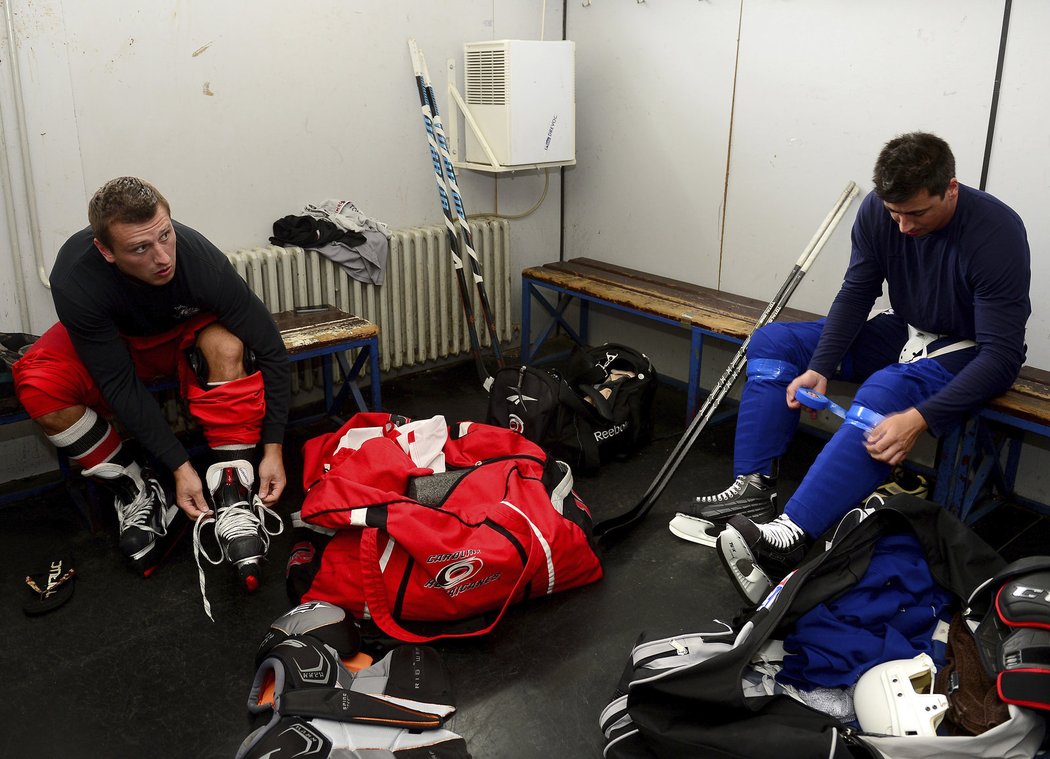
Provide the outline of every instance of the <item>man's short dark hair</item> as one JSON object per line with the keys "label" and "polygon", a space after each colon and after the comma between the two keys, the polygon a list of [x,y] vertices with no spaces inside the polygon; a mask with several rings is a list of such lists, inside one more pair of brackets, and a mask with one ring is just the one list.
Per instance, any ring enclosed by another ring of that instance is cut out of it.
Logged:
{"label": "man's short dark hair", "polygon": [[873,179],[875,193],[883,202],[896,203],[908,200],[924,189],[932,196],[943,197],[951,180],[955,177],[955,160],[951,149],[944,140],[930,133],[914,132],[898,136],[886,143],[879,155],[874,168]]}
{"label": "man's short dark hair", "polygon": [[162,194],[152,185],[144,180],[135,177],[125,176],[110,180],[97,190],[89,202],[88,209],[88,217],[94,237],[108,247],[112,245],[108,234],[112,223],[138,224],[151,220],[161,205],[170,216],[170,206]]}

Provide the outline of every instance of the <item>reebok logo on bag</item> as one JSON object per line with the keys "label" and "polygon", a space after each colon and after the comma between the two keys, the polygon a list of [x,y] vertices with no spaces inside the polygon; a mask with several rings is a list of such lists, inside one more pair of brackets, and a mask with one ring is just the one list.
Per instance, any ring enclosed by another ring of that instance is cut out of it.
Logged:
{"label": "reebok logo on bag", "polygon": [[563,383],[557,370],[523,366],[516,369],[507,367],[496,372],[490,394],[487,423],[517,432],[532,442],[543,445],[550,432],[561,424],[561,417],[564,413],[560,406],[560,397],[568,389],[562,387]]}
{"label": "reebok logo on bag", "polygon": [[508,419],[508,428],[520,434],[528,436],[531,430],[527,428],[524,417],[528,417],[529,413],[527,404],[531,402],[535,403],[539,399],[524,394],[521,390],[516,388],[506,397],[506,401],[511,407],[520,406],[521,416],[512,412],[507,413]]}
{"label": "reebok logo on bag", "polygon": [[626,431],[630,421],[626,421],[619,425],[615,425],[611,428],[607,430],[594,431],[595,440],[599,442],[610,439]]}

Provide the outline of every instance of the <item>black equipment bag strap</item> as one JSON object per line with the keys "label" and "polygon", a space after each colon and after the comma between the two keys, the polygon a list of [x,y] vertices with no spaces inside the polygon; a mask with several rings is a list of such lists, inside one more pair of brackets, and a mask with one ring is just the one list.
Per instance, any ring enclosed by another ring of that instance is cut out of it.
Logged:
{"label": "black equipment bag strap", "polygon": [[600,465],[600,455],[593,427],[588,420],[597,413],[594,407],[587,403],[576,394],[567,382],[560,381],[558,402],[573,412],[573,424],[577,434],[577,441],[580,446],[583,457],[584,466],[587,471],[595,471]]}

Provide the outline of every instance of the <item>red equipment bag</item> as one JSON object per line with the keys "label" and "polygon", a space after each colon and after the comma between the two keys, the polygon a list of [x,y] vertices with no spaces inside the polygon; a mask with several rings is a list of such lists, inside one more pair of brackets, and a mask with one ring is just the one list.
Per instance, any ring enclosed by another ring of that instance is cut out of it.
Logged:
{"label": "red equipment bag", "polygon": [[572,474],[567,464],[548,458],[541,448],[511,430],[469,421],[447,427],[442,417],[416,422],[383,413],[356,414],[337,432],[311,439],[304,445],[304,486],[307,492],[300,515],[292,515],[299,532],[288,562],[288,591],[295,601],[322,600],[338,605],[361,620],[371,618],[386,635],[411,643],[484,634],[491,630],[511,604],[595,582],[602,577],[602,568],[591,541],[591,513],[572,490]]}

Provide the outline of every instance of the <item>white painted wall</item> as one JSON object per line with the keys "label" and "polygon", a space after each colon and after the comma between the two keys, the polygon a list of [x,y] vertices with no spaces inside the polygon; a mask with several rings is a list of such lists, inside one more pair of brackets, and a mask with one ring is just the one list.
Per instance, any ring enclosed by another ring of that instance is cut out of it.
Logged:
{"label": "white painted wall", "polygon": [[[267,240],[273,220],[329,197],[350,198],[367,213],[395,227],[438,222],[441,218],[406,41],[414,35],[426,56],[446,114],[444,61],[461,57],[462,42],[500,37],[538,39],[544,3],[539,0],[445,0],[441,3],[329,0],[289,3],[278,0],[170,0],[153,4],[120,0],[5,0],[13,17],[45,269],[49,270],[59,246],[70,233],[86,224],[86,201],[98,186],[115,175],[136,174],[152,180],[170,200],[175,217],[203,231],[223,250],[252,246]],[[543,176],[532,172],[498,182],[473,171],[459,177],[469,214],[498,210],[512,213],[529,208],[543,190]],[[557,242],[558,182],[554,183],[539,217],[518,225],[549,247]],[[22,177],[10,77],[4,75],[0,90],[7,152],[16,181]],[[46,290],[30,287],[32,330],[41,330],[55,321]],[[545,26],[548,38],[561,38],[561,4],[550,2]],[[21,209],[15,236],[28,236],[28,211]],[[9,318],[13,293],[0,286],[5,320]],[[2,60],[7,75],[10,40],[5,39]],[[32,258],[27,239],[21,239],[24,254]],[[13,236],[5,221],[0,233]]]}
{"label": "white painted wall", "polygon": [[[1002,4],[980,0],[938,0],[910,5],[905,17],[874,4],[821,2],[796,3],[744,2],[733,131],[727,220],[719,287],[767,299],[771,297],[848,180],[857,181],[864,195],[870,190],[873,161],[884,142],[897,133],[919,129],[935,132],[951,143],[962,182],[978,185],[999,41]],[[859,197],[812,269],[791,305],[823,313],[838,289],[849,258],[849,232]],[[824,26],[834,17],[834,34]],[[909,61],[906,66],[894,66],[892,60]]]}
{"label": "white painted wall", "polygon": [[[882,144],[897,133],[921,129],[939,133],[954,146],[961,182],[979,185],[1004,5],[986,0],[930,0],[923,2],[846,3],[834,0],[712,0],[693,3],[570,2],[568,35],[577,41],[580,133],[577,166],[566,173],[566,257],[590,256],[767,300],[773,296],[848,180],[869,192],[872,164]],[[1032,250],[1034,314],[1028,326],[1029,363],[1050,367],[1050,308],[1038,294],[1050,284],[1044,251],[1050,244],[1050,225],[1044,212],[1050,201],[1050,140],[1046,126],[1050,56],[1040,36],[1050,25],[1050,6],[1037,0],[1015,1],[987,189],[1015,207],[1027,223]],[[688,364],[688,340],[631,318],[600,317],[593,320],[593,340],[614,339],[646,347],[659,370],[682,378]],[[855,202],[792,300],[793,306],[822,313],[837,291],[849,256],[849,229],[857,209]],[[1045,496],[1047,488],[1028,459],[1047,458],[1041,446],[1026,446],[1020,490]],[[720,375],[733,351],[705,352],[705,379],[708,386]]]}
{"label": "white painted wall", "polygon": [[[922,3],[845,3],[827,0],[711,2],[693,3],[600,3],[569,5],[569,35],[577,41],[580,131],[578,165],[566,173],[567,255],[596,257],[767,300],[774,294],[849,179],[869,192],[871,168],[880,146],[896,133],[921,129],[938,132],[952,144],[962,182],[978,186],[1002,19],[1002,4],[980,0],[932,0]],[[1035,282],[1049,281],[1037,251],[1050,242],[1050,231],[1040,212],[1049,196],[1047,132],[1039,124],[1049,108],[1036,89],[1046,79],[1050,58],[1038,41],[1050,9],[1036,0],[1015,2],[988,190],[1015,206],[1029,224]],[[837,290],[847,262],[855,202],[794,297],[792,306],[823,312]],[[665,345],[663,366],[682,377],[687,353],[674,341]],[[1050,341],[1030,338],[1029,359],[1037,365],[1050,365]],[[1050,310],[1037,303],[1031,326],[1046,325]]]}
{"label": "white painted wall", "polygon": [[[506,38],[535,39],[562,39],[562,4],[537,0],[445,0],[439,3],[380,0],[252,0],[168,0],[146,3],[123,0],[0,0],[14,34],[0,34],[0,154],[11,180],[0,215],[0,330],[41,332],[56,321],[50,295],[43,283],[61,243],[86,223],[86,200],[110,177],[133,173],[153,181],[170,200],[174,217],[202,231],[220,247],[229,250],[265,244],[275,220],[329,197],[352,199],[364,212],[397,228],[442,221],[407,43],[414,36],[426,56],[444,115],[452,113],[445,91],[447,58],[461,62],[463,42]],[[464,170],[458,175],[468,214],[524,212],[541,197],[545,177],[533,170],[499,178]],[[558,256],[561,184],[555,171],[544,203],[534,215],[513,222],[512,247],[522,267]],[[0,428],[0,461],[18,461],[17,467],[0,466],[0,481],[51,467],[43,442],[28,424]],[[23,95],[27,157],[21,154],[18,91]],[[19,270],[25,283],[25,319],[16,285]],[[33,246],[33,226],[39,227],[39,246]]]}
{"label": "white painted wall", "polygon": [[[889,0],[878,4],[826,0],[442,0],[315,0],[301,1],[169,0],[148,4],[119,0],[0,0],[13,18],[25,107],[32,193],[23,186],[8,37],[0,40],[0,108],[5,158],[15,186],[0,215],[0,243],[21,257],[21,265],[0,253],[0,319],[39,332],[54,320],[49,297],[36,275],[27,195],[36,198],[45,269],[66,235],[83,225],[86,199],[108,177],[131,172],[153,179],[172,201],[174,213],[228,250],[258,243],[268,237],[273,220],[327,196],[347,197],[393,227],[440,221],[424,140],[405,40],[416,36],[440,85],[444,60],[458,58],[464,41],[508,38],[539,39],[542,22],[547,40],[560,38],[563,9],[577,58],[577,165],[565,170],[564,255],[603,259],[764,299],[773,295],[848,179],[869,190],[871,166],[881,144],[896,133],[918,129],[936,130],[953,144],[962,182],[978,185],[1004,4],[987,0]],[[1050,244],[1050,138],[1045,127],[1050,59],[1040,35],[1050,24],[1050,6],[1040,0],[1015,0],[988,189],[1014,206],[1027,222],[1033,250],[1034,293],[1050,285],[1042,251]],[[528,171],[501,178],[461,171],[468,213],[526,211],[543,191],[544,175]],[[517,268],[558,258],[561,236],[559,172],[553,171],[548,196],[538,212],[512,224],[513,256]],[[685,377],[688,347],[683,337],[636,320],[597,321],[596,336],[644,345],[664,373]],[[832,238],[791,304],[821,312],[834,296],[847,260],[850,212]],[[1029,333],[1029,362],[1050,367],[1050,309],[1037,295]],[[29,323],[22,326],[14,274],[16,265],[25,273]],[[706,373],[717,377],[725,363],[713,352]]]}

